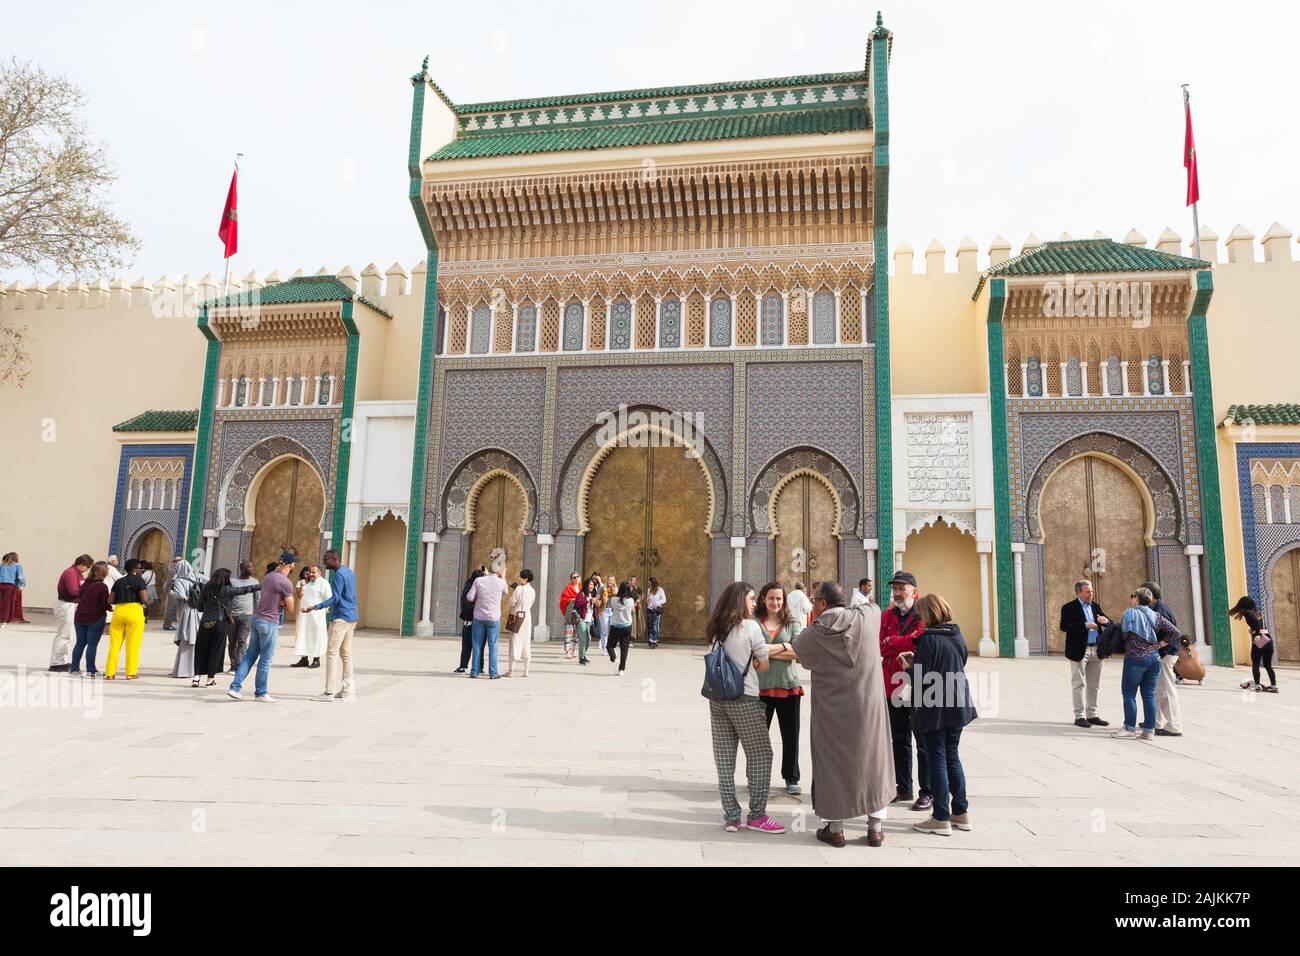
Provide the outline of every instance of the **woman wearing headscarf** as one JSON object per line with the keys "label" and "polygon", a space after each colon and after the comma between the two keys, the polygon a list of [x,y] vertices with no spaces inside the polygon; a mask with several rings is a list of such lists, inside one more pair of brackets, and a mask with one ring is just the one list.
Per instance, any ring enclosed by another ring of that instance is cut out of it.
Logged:
{"label": "woman wearing headscarf", "polygon": [[177,647],[176,658],[170,676],[174,678],[192,678],[194,674],[195,650],[202,610],[191,605],[189,598],[192,589],[201,589],[208,579],[199,573],[185,559],[178,560],[172,587],[179,609],[178,627],[173,640]]}

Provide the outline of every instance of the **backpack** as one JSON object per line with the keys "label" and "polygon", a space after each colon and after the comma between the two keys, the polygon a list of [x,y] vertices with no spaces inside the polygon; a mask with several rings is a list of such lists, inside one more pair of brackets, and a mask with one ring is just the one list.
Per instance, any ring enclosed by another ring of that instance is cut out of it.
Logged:
{"label": "backpack", "polygon": [[719,701],[732,700],[742,697],[744,690],[744,679],[752,663],[752,654],[743,671],[739,668],[725,651],[724,642],[719,642],[704,656],[705,668],[705,675],[701,693],[706,699]]}
{"label": "backpack", "polygon": [[186,596],[186,604],[191,608],[197,610],[202,611],[205,603],[203,595],[203,586],[198,582],[194,580],[191,584]]}

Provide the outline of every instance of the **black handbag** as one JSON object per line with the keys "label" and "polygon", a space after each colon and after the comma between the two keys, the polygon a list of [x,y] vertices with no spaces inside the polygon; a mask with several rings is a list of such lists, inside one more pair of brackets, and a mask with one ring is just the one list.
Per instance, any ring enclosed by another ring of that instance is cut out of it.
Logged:
{"label": "black handbag", "polygon": [[1097,657],[1103,660],[1115,654],[1122,654],[1124,650],[1124,641],[1123,634],[1118,624],[1111,622],[1099,628],[1096,650]]}

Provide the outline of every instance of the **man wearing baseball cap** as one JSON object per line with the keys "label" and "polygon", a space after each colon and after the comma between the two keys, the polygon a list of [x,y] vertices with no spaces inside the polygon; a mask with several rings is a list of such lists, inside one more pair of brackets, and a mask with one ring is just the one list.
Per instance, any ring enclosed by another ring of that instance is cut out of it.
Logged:
{"label": "man wearing baseball cap", "polygon": [[[880,638],[884,677],[890,705],[889,711],[897,787],[895,802],[904,802],[913,800],[912,771],[912,741],[910,695],[911,690],[906,672],[910,668],[917,640],[925,629],[914,607],[917,596],[917,580],[911,572],[900,570],[890,579],[891,602],[882,613]],[[930,810],[934,803],[929,781],[927,755],[918,737],[916,747],[919,793],[910,809],[920,811]]]}
{"label": "man wearing baseball cap", "polygon": [[292,611],[294,607],[292,576],[297,557],[286,550],[280,557],[277,567],[263,578],[259,601],[253,614],[251,633],[247,650],[236,671],[235,676],[227,695],[236,700],[242,699],[241,691],[242,685],[252,667],[256,663],[255,698],[258,702],[273,702],[268,692],[269,672],[276,648],[280,610]]}

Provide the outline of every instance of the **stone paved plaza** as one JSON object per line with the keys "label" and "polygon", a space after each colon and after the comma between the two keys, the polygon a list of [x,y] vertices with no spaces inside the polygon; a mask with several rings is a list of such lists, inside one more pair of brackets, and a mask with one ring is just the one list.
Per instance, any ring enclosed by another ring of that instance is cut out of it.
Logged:
{"label": "stone paved plaza", "polygon": [[[1182,691],[1186,736],[1143,744],[1072,726],[1065,660],[972,661],[970,671],[980,690],[996,687],[997,713],[977,720],[962,739],[975,831],[944,838],[910,831],[920,814],[892,808],[885,847],[872,850],[861,839],[838,851],[814,841],[805,704],[803,803],[780,792],[769,804],[775,818],[806,829],[777,836],[722,831],[697,648],[632,649],[628,676],[617,678],[598,656],[587,669],[564,659],[557,644],[538,645],[531,678],[471,681],[453,673],[459,643],[400,639],[387,632],[361,632],[356,642],[359,694],[354,704],[309,701],[323,687],[323,670],[291,670],[291,640],[283,642],[272,677],[273,704],[239,702],[226,698],[229,677],[204,690],[167,677],[175,647],[154,624],[146,634],[140,681],[102,683],[102,697],[63,707],[39,707],[36,688],[82,681],[57,674],[18,679],[22,667],[46,662],[51,629],[36,622],[0,630],[0,865],[120,865],[503,864],[1176,865],[1300,864],[1300,836],[1289,824],[1300,812],[1300,680],[1295,670],[1280,670],[1281,695],[1261,697],[1236,688],[1246,671],[1213,669],[1207,684]],[[1119,723],[1119,664],[1107,663],[1102,678],[1102,716]],[[865,834],[865,821],[855,821],[849,836]]]}

